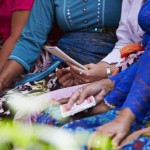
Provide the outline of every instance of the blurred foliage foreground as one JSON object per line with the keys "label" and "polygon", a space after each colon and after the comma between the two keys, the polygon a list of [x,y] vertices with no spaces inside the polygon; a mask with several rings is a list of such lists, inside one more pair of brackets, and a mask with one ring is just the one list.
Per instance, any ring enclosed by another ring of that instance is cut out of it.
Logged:
{"label": "blurred foliage foreground", "polygon": [[[90,137],[92,136],[87,132],[77,132],[73,133],[65,130],[61,128],[52,127],[44,125],[34,125],[28,124],[21,122],[14,122],[6,120],[0,120],[0,150],[80,150],[84,147],[88,145],[91,147],[91,150],[111,150],[112,145],[110,139],[106,137],[98,135]],[[42,98],[37,102],[33,101],[36,98],[23,96],[17,93],[9,95],[9,106],[16,110],[16,111],[20,111],[19,109],[21,109],[21,114],[25,114],[32,113],[40,109],[41,111],[46,108],[51,106],[46,102],[44,105]]]}

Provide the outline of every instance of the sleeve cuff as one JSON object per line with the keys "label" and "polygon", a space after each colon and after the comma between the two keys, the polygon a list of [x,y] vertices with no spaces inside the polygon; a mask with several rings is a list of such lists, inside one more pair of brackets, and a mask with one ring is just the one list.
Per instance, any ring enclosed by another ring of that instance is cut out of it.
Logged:
{"label": "sleeve cuff", "polygon": [[24,61],[18,57],[16,56],[11,55],[8,59],[10,60],[14,60],[21,64],[25,69],[27,71],[31,70],[30,69],[29,65]]}

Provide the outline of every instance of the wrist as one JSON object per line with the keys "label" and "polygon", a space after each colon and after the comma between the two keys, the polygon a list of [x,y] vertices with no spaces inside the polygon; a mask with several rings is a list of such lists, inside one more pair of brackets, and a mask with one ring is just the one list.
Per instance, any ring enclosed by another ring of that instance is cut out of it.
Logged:
{"label": "wrist", "polygon": [[97,82],[99,82],[99,86],[100,84],[106,92],[107,95],[110,91],[114,90],[113,89],[115,84],[114,81],[113,81],[109,79],[103,79]]}
{"label": "wrist", "polygon": [[135,119],[135,115],[133,114],[129,108],[126,108],[122,110],[119,112],[119,114],[118,118],[122,120],[124,123],[129,123],[127,124],[131,125]]}
{"label": "wrist", "polygon": [[101,66],[102,65],[105,67],[106,71],[106,77],[109,77],[117,73],[115,72],[118,72],[118,67],[116,67],[116,63],[110,64],[106,62],[102,61],[97,64]]}
{"label": "wrist", "polygon": [[115,64],[109,64],[109,67],[107,68],[110,68],[110,76],[116,75],[119,71],[119,68],[115,66],[117,65]]}

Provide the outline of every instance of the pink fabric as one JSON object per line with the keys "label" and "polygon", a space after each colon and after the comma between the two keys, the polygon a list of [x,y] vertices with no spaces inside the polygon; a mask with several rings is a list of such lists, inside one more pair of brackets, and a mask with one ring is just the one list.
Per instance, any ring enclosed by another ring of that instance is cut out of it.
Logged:
{"label": "pink fabric", "polygon": [[9,36],[11,31],[11,17],[13,12],[19,10],[31,10],[32,6],[34,2],[34,0],[0,0],[0,37],[3,39],[0,39],[1,40],[5,41]]}

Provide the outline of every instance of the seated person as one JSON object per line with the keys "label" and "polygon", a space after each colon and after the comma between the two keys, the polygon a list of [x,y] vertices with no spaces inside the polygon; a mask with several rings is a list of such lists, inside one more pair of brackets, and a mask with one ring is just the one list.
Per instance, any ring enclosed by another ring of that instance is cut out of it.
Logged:
{"label": "seated person", "polygon": [[[115,81],[114,88],[106,97],[101,92],[109,87],[102,87],[101,84],[102,81],[92,83],[84,87],[82,87],[75,92],[69,100],[67,107],[69,109],[76,101],[80,104],[84,99],[86,97],[91,95],[95,96],[96,100],[99,104],[97,111],[97,113],[101,112],[101,105],[104,106],[105,104],[105,113],[75,121],[71,123],[64,125],[64,127],[77,131],[82,129],[90,132],[96,130],[96,134],[102,134],[111,137],[114,146],[124,145],[130,136],[125,140],[126,136],[131,132],[134,132],[138,126],[144,127],[150,119],[150,103],[149,99],[150,95],[149,93],[150,87],[149,71],[150,63],[149,58],[150,54],[149,35],[149,27],[150,23],[147,21],[150,15],[146,15],[150,8],[150,0],[147,0],[143,5],[139,15],[139,23],[143,30],[146,32],[143,37],[142,43],[145,48],[144,52],[137,62],[124,71],[115,76],[110,78],[110,80]],[[134,133],[137,134],[142,133],[149,132],[149,128],[141,130]],[[147,149],[149,141],[144,140],[147,142]],[[83,95],[79,93],[85,94]],[[111,109],[111,111],[107,111]],[[116,109],[113,108],[116,107]],[[117,78],[122,78],[120,79]]]}
{"label": "seated person", "polygon": [[[19,38],[21,34],[23,28],[27,20],[30,13],[30,11],[34,2],[34,0],[23,0],[25,1],[19,0],[6,0],[0,2],[0,39],[1,43],[0,54],[0,72],[1,72],[8,58]],[[7,7],[7,12],[6,10]]]}
{"label": "seated person", "polygon": [[[141,36],[139,35],[143,35],[143,32],[141,28],[139,27],[137,19],[138,17],[138,13],[142,4],[143,1],[142,0],[136,1],[138,0],[130,1],[124,0],[122,6],[122,14],[119,27],[117,32],[117,36],[119,39],[114,49],[105,59],[115,62],[115,61],[120,60],[120,58],[119,54],[116,54],[120,49],[121,48],[127,44],[131,43],[135,43],[141,41]],[[89,69],[88,71],[84,70],[81,69],[75,66],[71,65],[71,68],[75,68],[75,76],[76,77],[72,78],[69,68],[65,69],[60,69],[57,71],[57,75],[59,79],[60,82],[65,86],[70,86],[75,84],[79,84],[88,82],[95,81],[99,79],[99,76],[103,75],[103,71],[102,74],[101,75],[100,70],[105,70],[104,71],[105,75],[106,78],[106,67],[109,65],[104,65],[104,67],[105,68],[101,69],[100,65],[99,67],[94,67],[93,69]],[[51,114],[47,115],[47,117],[46,118],[43,112],[38,118],[38,122],[40,123],[44,123],[46,122],[48,124],[45,120],[49,120],[50,123],[52,121],[48,118],[50,118]],[[104,86],[107,86],[111,85],[112,88],[114,84],[109,81],[107,83],[105,79],[104,81],[103,84],[101,80],[100,85],[102,85],[107,84]],[[116,82],[118,84],[124,75],[125,74],[117,75],[122,77],[117,77]],[[80,115],[83,116],[93,114],[94,114],[97,108],[97,106],[92,112],[91,110],[88,114]],[[125,10],[127,7],[130,8],[130,15],[129,15],[124,12],[126,12]],[[132,27],[131,29],[128,23],[129,23],[129,20]],[[84,81],[89,78],[92,80],[88,80],[85,82]],[[132,18],[131,20],[131,16],[134,17],[132,16],[136,17],[134,19]],[[135,20],[135,24],[131,24],[133,23],[133,20]],[[103,63],[101,60],[100,64],[104,64],[105,62]],[[91,87],[87,90],[91,91]],[[133,32],[134,30],[139,31],[137,32]],[[63,73],[67,73],[63,76],[62,75]],[[87,77],[87,74],[89,73],[89,77]],[[82,93],[83,98],[84,97],[84,93]],[[89,71],[90,73],[91,72],[93,74],[90,75]],[[73,72],[74,69],[70,71]],[[80,83],[79,80],[82,80]],[[77,118],[78,118],[78,116],[74,117]],[[79,73],[82,72],[82,74]],[[108,59],[106,58],[109,57]],[[135,25],[136,23],[136,27]]]}
{"label": "seated person", "polygon": [[[40,54],[41,50],[47,39],[48,34],[51,30],[55,19],[55,15],[59,26],[65,33],[62,38],[58,41],[57,46],[70,56],[79,62],[83,64],[89,63],[91,62],[96,63],[100,60],[104,58],[112,49],[116,41],[114,28],[117,27],[120,15],[121,5],[122,1],[117,0],[115,6],[113,0],[99,1],[101,0],[87,1],[76,1],[71,3],[71,6],[69,0],[66,4],[64,0],[59,2],[56,0],[55,1],[49,0],[43,1],[41,0],[39,1],[35,1],[30,17],[23,31],[20,39],[19,39],[4,68],[0,75],[1,84],[0,87],[0,91],[8,86],[9,82],[24,73],[30,71]],[[110,11],[109,7],[113,5],[114,7]],[[55,56],[52,60],[58,60]],[[83,11],[78,11],[78,9],[83,9]],[[109,28],[107,32],[105,28]],[[65,10],[64,14],[62,12]]]}
{"label": "seated person", "polygon": [[[115,30],[118,25],[119,20],[120,16],[121,6],[122,0],[117,0],[115,6],[113,0],[99,1],[101,0],[87,1],[73,1],[70,6],[69,0],[66,4],[65,1],[57,1],[47,0],[43,1],[41,0],[39,1],[35,1],[32,12],[19,40],[18,41],[5,66],[0,73],[0,93],[3,94],[3,90],[7,89],[7,88],[11,82],[21,75],[31,71],[31,68],[35,65],[35,61],[38,59],[44,45],[47,39],[48,34],[51,30],[53,26],[54,20],[56,20],[60,28],[64,31],[64,35],[59,41],[57,45],[60,48],[71,57],[84,64],[92,62],[95,63],[104,58],[112,49],[116,41]],[[23,93],[33,93],[35,89],[39,89],[37,91],[41,90],[40,94],[61,87],[58,85],[57,87],[56,76],[52,74],[54,73],[46,75],[41,73],[40,75],[35,74],[35,76],[32,76],[32,82],[26,85],[21,85],[25,83],[23,83],[17,88]],[[38,80],[40,80],[37,84],[33,82]],[[51,73],[48,68],[46,73]],[[113,5],[113,9],[108,9]],[[106,27],[109,31],[104,31]],[[59,60],[54,58],[53,60],[55,61]],[[24,82],[28,82],[26,78]],[[81,10],[83,9],[83,11],[78,11],[78,9]],[[82,57],[85,56],[85,58]]]}
{"label": "seated person", "polygon": [[[122,9],[122,13],[121,18],[118,29],[117,30],[117,35],[118,41],[115,46],[111,53],[109,53],[106,57],[96,64],[91,63],[85,66],[89,69],[87,70],[83,70],[79,68],[72,64],[68,64],[70,65],[70,70],[69,68],[61,70],[61,69],[57,71],[57,75],[59,79],[59,81],[62,85],[67,87],[68,86],[74,85],[74,82],[80,84],[87,83],[95,81],[106,78],[109,76],[114,74],[117,68],[116,69],[116,64],[121,61],[120,55],[119,51],[125,46],[132,43],[137,43],[141,42],[141,38],[143,34],[143,30],[139,27],[137,19],[138,18],[138,14],[143,2],[143,0],[131,0],[133,1],[127,0],[123,0]],[[137,48],[133,46],[129,48],[135,49]],[[127,61],[131,63],[131,59]],[[126,11],[128,8],[128,12]],[[105,69],[107,68],[108,70]]]}

